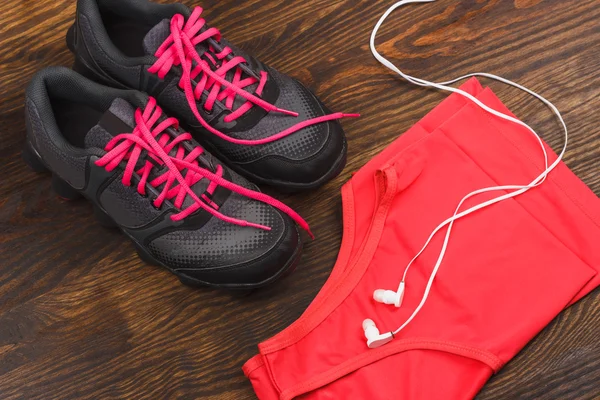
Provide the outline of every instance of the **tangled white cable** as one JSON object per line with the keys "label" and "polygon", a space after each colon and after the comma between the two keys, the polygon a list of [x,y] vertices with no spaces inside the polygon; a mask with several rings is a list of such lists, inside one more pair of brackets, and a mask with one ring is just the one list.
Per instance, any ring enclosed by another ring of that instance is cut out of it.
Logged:
{"label": "tangled white cable", "polygon": [[[389,69],[396,73],[409,82],[419,86],[430,87],[459,94],[467,98],[489,113],[527,128],[538,140],[544,156],[545,170],[528,185],[508,185],[483,188],[467,194],[459,203],[454,214],[435,228],[422,248],[406,267],[397,292],[379,289],[374,292],[374,299],[381,303],[394,305],[400,307],[404,296],[405,284],[408,272],[411,266],[427,247],[435,235],[444,227],[448,226],[443,245],[420,302],[412,314],[399,328],[392,332],[380,334],[372,320],[365,320],[363,327],[370,348],[376,348],[390,341],[412,321],[420,311],[426,302],[432,286],[445,254],[454,222],[460,218],[504,200],[518,196],[543,183],[548,175],[561,161],[567,148],[568,134],[567,127],[558,109],[549,101],[540,95],[514,82],[492,74],[484,73],[471,73],[446,82],[437,83],[431,82],[405,74],[376,50],[375,41],[378,30],[389,15],[398,8],[408,3],[428,3],[436,0],[404,0],[396,3],[389,8],[380,19],[373,30],[370,41],[370,48],[376,59]],[[547,152],[541,138],[530,126],[515,118],[497,111],[489,107],[470,94],[461,90],[447,85],[474,76],[481,76],[496,80],[515,87],[532,95],[548,106],[558,118],[564,130],[565,140],[564,145],[557,159],[550,166]],[[479,204],[463,211],[459,211],[466,200],[478,194],[501,190],[510,192]]]}

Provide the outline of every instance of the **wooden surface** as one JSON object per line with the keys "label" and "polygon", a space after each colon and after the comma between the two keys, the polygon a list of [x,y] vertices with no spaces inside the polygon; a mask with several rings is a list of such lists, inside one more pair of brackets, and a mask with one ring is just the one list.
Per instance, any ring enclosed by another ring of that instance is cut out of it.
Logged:
{"label": "wooden surface", "polygon": [[[226,37],[271,65],[307,83],[333,110],[362,113],[362,119],[343,121],[349,140],[349,165],[340,177],[315,193],[280,197],[309,219],[318,240],[307,243],[301,265],[291,277],[270,288],[240,299],[216,290],[196,290],[182,286],[175,277],[161,269],[142,264],[131,245],[120,233],[98,226],[87,202],[61,202],[50,189],[50,177],[29,172],[19,157],[25,134],[23,107],[24,88],[34,72],[48,65],[71,65],[73,58],[64,45],[64,35],[75,14],[73,0],[2,0],[0,6],[0,399],[148,398],[253,399],[252,388],[240,370],[243,363],[255,353],[257,344],[285,328],[303,312],[325,281],[335,261],[341,235],[339,186],[356,170],[441,101],[446,95],[413,87],[396,79],[374,60],[368,49],[368,38],[377,19],[393,1],[352,0],[204,0],[203,5],[213,25],[219,27]],[[441,0],[433,4],[406,6],[389,18],[379,39],[380,51],[416,76],[439,80],[474,71],[493,72],[526,85],[552,100],[564,114],[572,136],[565,162],[599,195],[600,185],[600,0]],[[600,291],[596,291],[563,313],[483,388],[480,399],[600,399]],[[547,108],[512,89],[490,85],[520,117],[537,128],[556,150],[562,144],[561,132]]]}

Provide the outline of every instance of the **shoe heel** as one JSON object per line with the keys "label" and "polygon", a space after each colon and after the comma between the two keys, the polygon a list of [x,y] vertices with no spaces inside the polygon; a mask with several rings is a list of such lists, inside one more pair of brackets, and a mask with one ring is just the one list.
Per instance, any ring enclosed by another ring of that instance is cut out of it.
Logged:
{"label": "shoe heel", "polygon": [[77,57],[76,44],[76,38],[75,23],[68,30],[66,36],[66,44],[68,48],[75,56],[75,60],[72,69],[76,72],[85,77],[93,81],[100,83],[106,84],[98,74],[84,62],[81,58]]}
{"label": "shoe heel", "polygon": [[27,143],[23,149],[22,153],[22,157],[24,161],[33,171],[38,173],[45,172],[48,170],[41,160],[38,154],[31,147],[29,143]]}
{"label": "shoe heel", "polygon": [[52,181],[52,187],[59,197],[65,200],[69,201],[78,199],[82,197],[82,196],[77,190],[72,187],[66,182],[57,176],[53,174]]}
{"label": "shoe heel", "polygon": [[66,44],[68,48],[72,53],[76,53],[75,44],[75,24],[73,24],[68,30],[66,36]]}

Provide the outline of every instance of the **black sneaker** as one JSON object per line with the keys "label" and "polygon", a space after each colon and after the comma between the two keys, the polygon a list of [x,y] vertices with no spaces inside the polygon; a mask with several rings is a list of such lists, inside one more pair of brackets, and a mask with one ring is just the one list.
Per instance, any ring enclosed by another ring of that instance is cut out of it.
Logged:
{"label": "black sneaker", "polygon": [[90,78],[111,86],[141,90],[155,97],[160,105],[182,121],[199,142],[236,171],[257,183],[266,184],[288,191],[316,188],[338,175],[346,164],[346,140],[338,119],[348,115],[339,113],[333,114],[301,83],[269,67],[222,39],[218,29],[208,27],[201,15],[202,9],[197,7],[192,11],[182,4],[161,5],[144,0],[78,0],[76,24],[67,33],[67,44],[76,56],[75,69]]}
{"label": "black sneaker", "polygon": [[64,199],[86,198],[94,204],[95,213],[102,223],[118,227],[133,241],[140,256],[145,261],[169,268],[184,284],[249,289],[269,284],[294,268],[301,251],[301,240],[294,221],[307,230],[307,225],[295,212],[280,202],[258,191],[256,187],[225,166],[196,143],[190,134],[179,128],[177,120],[163,115],[155,100],[140,92],[106,87],[88,80],[70,69],[57,67],[41,71],[33,78],[26,92],[27,140],[24,153],[25,160],[35,171],[51,170],[54,190]]}

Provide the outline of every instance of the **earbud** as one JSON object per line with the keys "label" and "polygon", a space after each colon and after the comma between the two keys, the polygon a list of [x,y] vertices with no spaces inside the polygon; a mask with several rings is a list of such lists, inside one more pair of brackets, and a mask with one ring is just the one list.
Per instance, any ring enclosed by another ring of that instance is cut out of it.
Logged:
{"label": "earbud", "polygon": [[377,302],[390,305],[392,304],[396,306],[396,307],[400,307],[402,303],[404,295],[405,289],[405,284],[403,280],[399,286],[398,291],[396,292],[389,290],[380,289],[376,290],[373,294],[373,299]]}
{"label": "earbud", "polygon": [[391,332],[386,333],[382,335],[377,328],[374,322],[370,319],[365,319],[363,322],[363,329],[367,340],[367,344],[369,348],[374,349],[384,345],[388,343],[393,340],[393,336]]}

